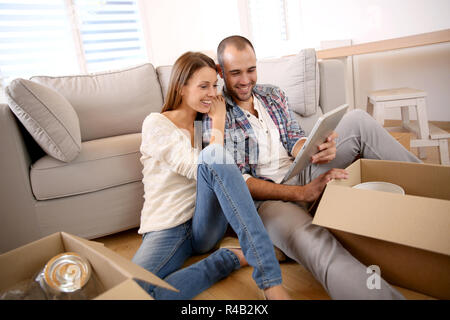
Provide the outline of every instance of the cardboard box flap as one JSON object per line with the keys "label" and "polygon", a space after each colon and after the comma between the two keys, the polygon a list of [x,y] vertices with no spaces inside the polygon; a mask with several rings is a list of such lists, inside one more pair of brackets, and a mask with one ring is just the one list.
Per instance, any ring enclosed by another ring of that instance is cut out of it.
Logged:
{"label": "cardboard box flap", "polygon": [[97,242],[89,241],[85,239],[77,237],[73,235],[69,234],[63,232],[63,238],[70,239],[75,242],[81,243],[89,247],[102,255],[111,261],[108,263],[113,263],[116,268],[120,270],[123,275],[128,278],[134,278],[139,279],[160,287],[175,291],[179,291],[172,286],[155,275],[121,256],[117,254],[111,250],[105,247]]}
{"label": "cardboard box flap", "polygon": [[96,297],[94,300],[153,300],[153,298],[149,295],[132,279],[128,279],[113,288],[102,294]]}
{"label": "cardboard box flap", "polygon": [[422,164],[392,161],[365,159],[360,159],[352,164],[346,169],[349,173],[349,179],[345,180],[333,180],[327,185],[353,186],[360,183],[372,181],[383,181],[399,185],[404,189],[406,194],[446,200],[450,200],[450,190],[449,186],[450,176],[450,170],[445,166],[430,164]]}
{"label": "cardboard box flap", "polygon": [[[394,194],[383,192],[356,189],[329,184],[324,192],[323,199],[319,205],[313,220],[313,224],[373,238],[401,244],[442,254],[450,255],[450,226],[449,201],[445,200],[426,198],[426,202],[422,197]],[[407,207],[405,211],[405,196],[407,200]]]}
{"label": "cardboard box flap", "polygon": [[178,290],[169,284],[150,272],[141,267],[109,250],[110,249],[103,248],[110,252],[101,252],[106,256],[115,262],[118,267],[130,278],[133,278],[145,281],[154,285],[167,289],[178,292]]}
{"label": "cardboard box flap", "polygon": [[67,239],[71,239],[90,247],[104,247],[104,244],[100,242],[89,240],[83,238],[64,232],[60,232],[62,240],[65,246],[68,245]]}
{"label": "cardboard box flap", "polygon": [[[35,276],[39,270],[44,267],[47,262],[54,256],[60,253],[65,249],[59,233],[56,233],[36,241],[25,245],[0,255],[0,266],[8,266],[3,268],[0,273],[0,291],[7,289],[25,278],[31,278]],[[21,272],[17,272],[17,270],[21,270]]]}
{"label": "cardboard box flap", "polygon": [[406,194],[446,200],[450,200],[450,171],[447,166],[432,164],[422,164],[392,161],[361,159],[361,182],[376,181],[383,181],[393,183],[399,185],[404,189]]}
{"label": "cardboard box flap", "polygon": [[348,173],[350,178],[346,179],[342,179],[332,180],[326,185],[332,185],[349,186],[353,186],[357,184],[361,183],[362,179],[361,178],[361,160],[358,160],[345,169]]}

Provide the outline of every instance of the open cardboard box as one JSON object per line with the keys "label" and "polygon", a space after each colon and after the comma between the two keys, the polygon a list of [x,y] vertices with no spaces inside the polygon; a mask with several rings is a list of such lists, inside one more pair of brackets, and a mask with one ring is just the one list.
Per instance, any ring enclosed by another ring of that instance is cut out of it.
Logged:
{"label": "open cardboard box", "polygon": [[70,251],[78,253],[87,259],[90,263],[92,267],[92,271],[106,290],[94,299],[104,300],[149,300],[154,299],[144,291],[133,279],[134,278],[145,281],[158,286],[172,290],[178,291],[167,283],[146,270],[108,249],[101,243],[87,240],[64,232],[59,232],[0,255],[0,292],[4,291],[23,280],[30,279],[53,257],[61,253]]}
{"label": "open cardboard box", "polygon": [[[381,276],[390,283],[441,299],[450,299],[450,166],[361,159],[348,166],[349,178],[346,180],[335,180],[328,183],[314,216],[313,223],[328,228],[351,253],[365,265],[378,265],[381,270]],[[371,181],[383,181],[400,185],[405,191],[406,195],[350,188],[357,184]]]}

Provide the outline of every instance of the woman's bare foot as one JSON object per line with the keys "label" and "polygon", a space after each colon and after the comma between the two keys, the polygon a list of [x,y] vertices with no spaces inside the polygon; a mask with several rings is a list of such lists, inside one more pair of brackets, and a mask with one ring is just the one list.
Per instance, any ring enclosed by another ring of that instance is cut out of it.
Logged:
{"label": "woman's bare foot", "polygon": [[[264,290],[264,295],[267,300],[293,300],[282,285],[278,285]],[[226,248],[232,252],[238,257],[240,264],[241,267],[249,265],[241,249],[235,248]]]}
{"label": "woman's bare foot", "polygon": [[231,251],[238,257],[240,264],[241,267],[249,265],[241,249],[233,248],[229,248],[227,249]]}
{"label": "woman's bare foot", "polygon": [[286,290],[282,285],[278,285],[264,290],[264,294],[267,300],[292,300],[292,299]]}

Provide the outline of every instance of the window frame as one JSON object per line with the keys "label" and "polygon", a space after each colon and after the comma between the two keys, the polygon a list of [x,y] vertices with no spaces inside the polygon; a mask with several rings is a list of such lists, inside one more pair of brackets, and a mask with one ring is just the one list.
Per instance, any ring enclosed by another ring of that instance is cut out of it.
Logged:
{"label": "window frame", "polygon": [[[77,69],[79,74],[85,74],[94,73],[97,71],[89,71],[89,66],[83,42],[81,30],[81,21],[77,7],[76,0],[60,0],[61,6],[65,8],[67,22],[71,36],[71,40],[74,50],[74,55],[77,65],[74,64],[74,69]],[[140,48],[142,48],[145,54],[144,55],[146,61],[152,61],[151,58],[152,57],[150,48],[148,26],[145,22],[146,18],[145,14],[147,9],[145,0],[134,0],[134,6],[135,8],[139,26],[139,31],[141,34],[139,44]],[[0,72],[0,88],[7,86],[8,84],[5,77]],[[18,74],[16,75],[19,77],[22,75]]]}
{"label": "window frame", "polygon": [[[301,0],[297,0],[295,5],[293,0],[283,0],[283,5],[282,14],[284,15],[283,19],[285,23],[285,39],[280,38],[280,42],[282,42],[282,48],[279,54],[275,55],[267,54],[258,50],[257,57],[265,59],[276,58],[276,57],[294,54],[302,48],[303,39],[302,35],[304,34],[303,25],[301,21],[302,13],[302,4]],[[241,35],[247,38],[256,46],[256,37],[252,28],[250,0],[237,0],[240,18],[241,31]]]}

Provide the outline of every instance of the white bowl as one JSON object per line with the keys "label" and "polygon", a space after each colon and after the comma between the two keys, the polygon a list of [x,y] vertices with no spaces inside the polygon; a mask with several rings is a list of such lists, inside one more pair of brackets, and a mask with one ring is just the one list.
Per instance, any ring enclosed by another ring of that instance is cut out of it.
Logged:
{"label": "white bowl", "polygon": [[404,195],[405,193],[402,187],[398,186],[398,185],[386,182],[366,182],[353,186],[353,188],[369,190],[381,191],[386,192],[402,194]]}

